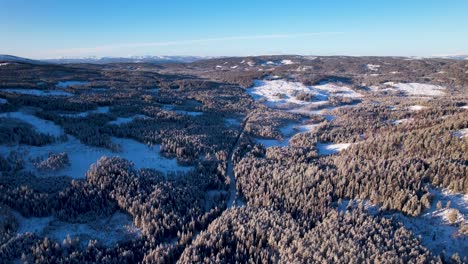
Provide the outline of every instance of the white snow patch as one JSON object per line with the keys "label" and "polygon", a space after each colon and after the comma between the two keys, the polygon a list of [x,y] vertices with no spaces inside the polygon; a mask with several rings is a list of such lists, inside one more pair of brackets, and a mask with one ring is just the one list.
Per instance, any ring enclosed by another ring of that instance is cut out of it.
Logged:
{"label": "white snow patch", "polygon": [[462,109],[468,109],[468,105],[466,105],[464,106],[459,107]]}
{"label": "white snow patch", "polygon": [[62,128],[51,121],[42,119],[30,114],[22,112],[7,112],[5,113],[0,113],[0,117],[18,119],[25,122],[30,124],[31,125],[35,128],[37,132],[45,134],[48,134],[56,137],[60,136],[64,133]]}
{"label": "white snow patch", "polygon": [[405,119],[400,119],[392,121],[391,123],[394,125],[405,123],[409,122],[413,120],[412,118],[403,118]]}
{"label": "white snow patch", "polygon": [[245,62],[245,60],[243,60],[239,63],[242,64],[246,63]]}
{"label": "white snow patch", "polygon": [[372,71],[376,71],[382,66],[378,65],[372,64],[368,64],[366,65],[367,69],[368,69]]}
{"label": "white snow patch", "polygon": [[349,147],[352,143],[342,143],[338,144],[328,143],[317,143],[316,145],[319,155],[328,155],[337,153]]}
{"label": "white snow patch", "polygon": [[1,91],[9,92],[11,93],[22,94],[38,96],[66,96],[64,97],[74,96],[74,94],[65,91],[57,90],[48,90],[28,89],[2,89]]}
{"label": "white snow patch", "polygon": [[253,61],[249,61],[247,62],[248,66],[252,67],[256,65]]}
{"label": "white snow patch", "polygon": [[[439,255],[444,249],[448,258],[457,251],[462,258],[468,256],[468,243],[466,243],[467,235],[458,234],[458,226],[449,223],[447,216],[449,210],[454,209],[458,210],[458,217],[457,224],[463,221],[468,225],[468,195],[455,194],[445,190],[433,189],[429,191],[435,196],[429,209],[420,216],[416,217],[406,216],[400,213],[394,214],[395,218],[401,222],[407,228],[411,230],[417,235],[422,236],[422,244]],[[439,201],[443,204],[441,209],[437,209],[436,206]],[[447,204],[450,200],[450,208],[447,208]]]}
{"label": "white snow patch", "polygon": [[226,125],[231,126],[239,127],[241,124],[241,123],[238,119],[234,118],[226,118],[225,121]]}
{"label": "white snow patch", "polygon": [[56,86],[58,88],[66,88],[72,86],[82,86],[87,84],[90,82],[84,81],[59,81]]}
{"label": "white snow patch", "polygon": [[279,140],[277,139],[271,139],[255,138],[256,142],[260,143],[261,144],[266,148],[276,146],[280,147],[284,147],[289,145],[289,141],[296,135],[302,133],[308,132],[313,130],[313,129],[319,125],[320,124],[299,124],[301,125],[294,124],[290,124],[280,128],[280,130],[283,136],[283,138]]}
{"label": "white snow patch", "polygon": [[445,94],[444,90],[446,90],[446,88],[442,86],[428,84],[414,83],[396,83],[389,82],[384,84],[390,85],[399,90],[404,92],[409,95],[435,96],[441,96]]}
{"label": "white snow patch", "polygon": [[11,63],[0,63],[0,66],[5,66]]}
{"label": "white snow patch", "polygon": [[[10,146],[0,145],[0,153],[7,157],[11,151],[15,151],[21,154],[25,162],[26,170],[35,171],[37,175],[45,177],[57,176],[61,176],[65,175],[74,178],[84,178],[90,166],[103,156],[118,156],[128,160],[134,163],[136,169],[145,168],[155,169],[165,173],[172,172],[186,172],[192,169],[192,167],[178,165],[176,159],[169,159],[160,155],[160,145],[151,147],[131,139],[117,138],[112,138],[113,143],[121,145],[121,152],[112,152],[111,150],[83,145],[79,140],[72,136],[68,136],[68,141],[42,146],[28,146],[24,145]],[[47,156],[50,152],[55,153],[64,152],[68,154],[70,162],[70,166],[58,171],[53,172],[45,171],[37,171],[31,162],[34,158]]]}
{"label": "white snow patch", "polygon": [[462,129],[453,133],[453,135],[459,137],[459,138],[463,138],[468,137],[468,128],[463,128],[465,129]]}
{"label": "white snow patch", "polygon": [[229,68],[234,69],[238,68],[238,65],[236,65],[232,66]]}
{"label": "white snow patch", "polygon": [[19,224],[18,234],[22,234],[28,232],[35,233],[41,236],[46,236],[61,243],[69,236],[72,238],[79,237],[81,245],[87,245],[89,240],[93,239],[97,240],[107,246],[113,245],[120,241],[131,239],[140,236],[140,230],[133,225],[131,217],[123,213],[117,212],[110,216],[102,218],[85,223],[72,223],[61,221],[51,216],[47,217],[36,217],[26,218],[14,210],[13,213]]}
{"label": "white snow patch", "polygon": [[295,64],[292,60],[286,59],[284,60],[282,60],[281,63],[285,65],[288,65]]}
{"label": "white snow patch", "polygon": [[416,105],[412,105],[414,106],[410,106],[409,105],[408,110],[413,111],[419,111],[427,108],[426,106]]}
{"label": "white snow patch", "polygon": [[61,116],[68,117],[75,117],[73,118],[82,117],[86,117],[92,114],[103,114],[108,113],[110,109],[108,106],[103,106],[105,107],[98,107],[97,109],[83,112],[70,114],[60,114]]}
{"label": "white snow patch", "polygon": [[222,68],[224,66],[218,65],[216,65],[216,68]]}
{"label": "white snow patch", "polygon": [[140,115],[136,115],[129,117],[119,117],[115,120],[109,122],[108,124],[111,125],[117,125],[126,124],[131,122],[136,119],[150,119],[150,117],[143,115],[142,115],[138,114]]}
{"label": "white snow patch", "polygon": [[[299,82],[290,82],[283,80],[254,80],[254,88],[248,89],[248,93],[256,100],[258,100],[273,108],[289,108],[289,109],[307,105],[315,105],[328,102],[328,97],[332,94],[336,96],[351,97],[361,97],[362,95],[345,86],[341,86],[333,83],[327,83],[315,86],[306,86]],[[313,94],[316,100],[312,102],[303,101],[296,98],[299,93],[306,93]]]}

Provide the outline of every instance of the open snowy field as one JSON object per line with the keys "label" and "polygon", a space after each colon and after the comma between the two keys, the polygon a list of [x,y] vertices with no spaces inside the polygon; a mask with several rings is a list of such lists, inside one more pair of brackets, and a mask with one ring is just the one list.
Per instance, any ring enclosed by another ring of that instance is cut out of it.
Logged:
{"label": "open snowy field", "polygon": [[101,218],[84,223],[70,223],[61,221],[52,216],[46,217],[36,217],[26,218],[17,212],[13,212],[14,215],[19,225],[17,232],[19,235],[28,232],[35,233],[41,236],[46,236],[61,243],[63,241],[69,236],[71,238],[79,238],[79,241],[82,246],[86,246],[90,240],[97,240],[101,243],[107,246],[115,245],[118,242],[134,238],[140,235],[140,230],[133,225],[131,217],[123,213],[117,212],[110,216]]}
{"label": "open snowy field", "polygon": [[[158,145],[151,147],[131,139],[117,138],[112,138],[112,142],[120,146],[121,151],[117,152],[102,148],[93,147],[82,144],[79,140],[72,136],[68,135],[68,140],[63,142],[57,142],[49,145],[41,146],[32,146],[20,145],[10,146],[0,145],[0,153],[6,157],[13,151],[19,153],[24,160],[27,170],[34,171],[41,176],[69,176],[73,178],[84,178],[86,173],[90,166],[103,156],[118,156],[133,162],[136,168],[149,168],[158,170],[165,173],[170,172],[186,172],[193,168],[178,165],[177,160],[166,158],[160,155],[160,146]],[[21,112],[0,113],[0,117],[6,117],[18,119],[31,124],[38,132],[58,137],[64,134],[63,129],[50,121],[41,119],[33,115]],[[70,161],[70,166],[57,171],[37,171],[32,161],[38,159],[44,159],[50,153],[67,153]]]}
{"label": "open snowy field", "polygon": [[70,97],[75,95],[73,94],[65,91],[57,90],[48,90],[28,89],[2,89],[1,91],[9,92],[11,93],[22,94],[38,96],[59,96]]}

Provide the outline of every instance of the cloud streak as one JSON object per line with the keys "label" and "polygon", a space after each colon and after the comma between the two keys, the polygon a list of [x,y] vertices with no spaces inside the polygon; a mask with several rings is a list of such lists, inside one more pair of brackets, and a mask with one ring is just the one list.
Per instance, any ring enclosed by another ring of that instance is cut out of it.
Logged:
{"label": "cloud streak", "polygon": [[139,43],[131,43],[115,44],[83,48],[72,48],[64,49],[50,50],[46,53],[60,55],[68,55],[72,54],[77,55],[99,53],[107,53],[113,51],[129,48],[158,47],[163,47],[193,44],[202,44],[216,42],[234,41],[251,40],[283,39],[300,38],[316,36],[339,35],[344,34],[344,32],[310,32],[308,33],[284,34],[270,34],[260,35],[238,36],[234,36],[211,38],[196,39],[172,41],[149,42]]}

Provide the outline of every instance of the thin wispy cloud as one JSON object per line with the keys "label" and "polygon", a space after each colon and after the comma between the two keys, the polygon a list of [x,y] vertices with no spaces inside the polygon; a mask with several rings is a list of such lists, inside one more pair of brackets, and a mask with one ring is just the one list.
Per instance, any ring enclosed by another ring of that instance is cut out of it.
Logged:
{"label": "thin wispy cloud", "polygon": [[54,54],[57,56],[67,56],[71,55],[76,56],[87,54],[107,53],[123,49],[133,48],[154,47],[163,47],[193,44],[201,44],[215,42],[251,40],[274,39],[283,39],[300,38],[316,36],[337,35],[344,34],[344,32],[307,32],[309,33],[286,34],[270,34],[260,35],[238,36],[234,36],[210,38],[184,40],[170,41],[151,42],[135,43],[128,43],[105,45],[93,47],[73,48],[53,50],[46,51],[49,54]]}

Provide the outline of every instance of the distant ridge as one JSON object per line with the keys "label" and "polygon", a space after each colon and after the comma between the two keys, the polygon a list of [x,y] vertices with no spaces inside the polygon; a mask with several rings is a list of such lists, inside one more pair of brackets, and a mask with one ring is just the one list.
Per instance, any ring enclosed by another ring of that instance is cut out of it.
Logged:
{"label": "distant ridge", "polygon": [[10,55],[0,54],[0,62],[18,62],[22,63],[39,64],[48,64],[47,62],[39,60],[35,60],[21,57]]}
{"label": "distant ridge", "polygon": [[204,59],[211,58],[211,57],[185,56],[132,56],[130,57],[96,57],[68,58],[46,59],[44,61],[52,63],[64,64],[65,63],[91,63],[96,64],[119,63],[180,63],[188,63]]}

